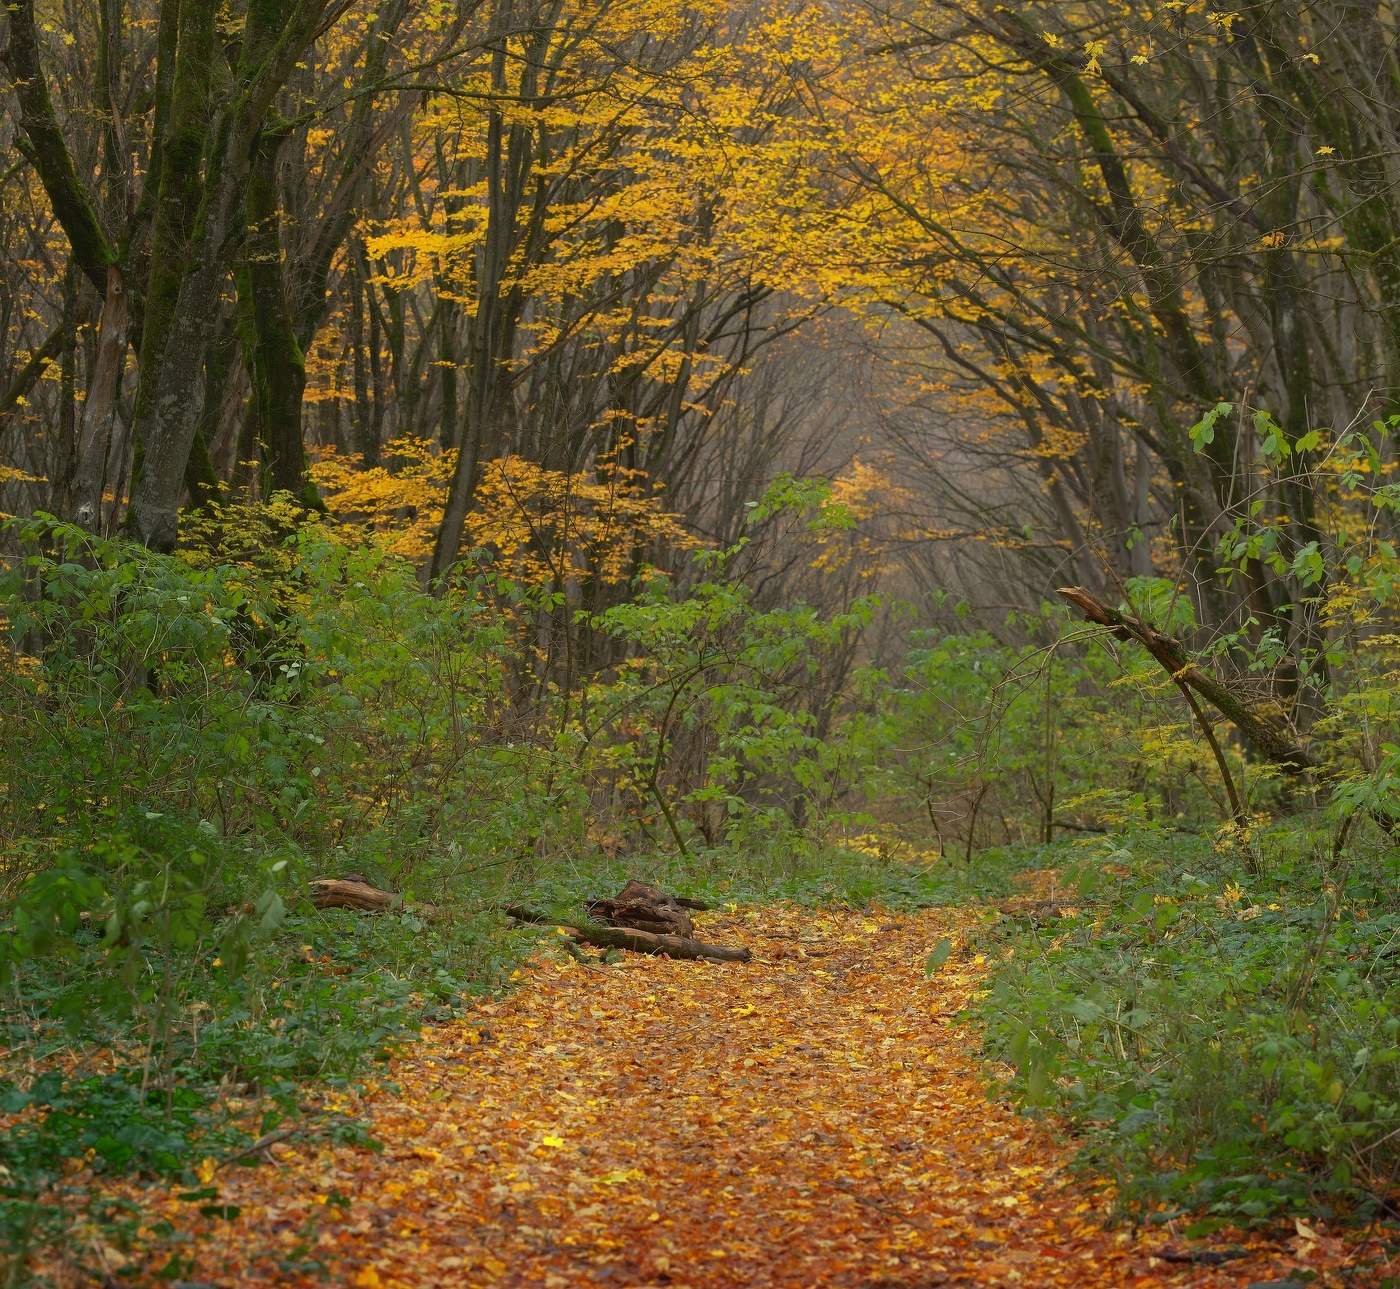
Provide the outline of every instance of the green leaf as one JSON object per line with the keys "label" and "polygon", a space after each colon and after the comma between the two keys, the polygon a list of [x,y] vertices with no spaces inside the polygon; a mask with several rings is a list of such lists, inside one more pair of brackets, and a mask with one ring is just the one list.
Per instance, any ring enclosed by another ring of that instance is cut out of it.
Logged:
{"label": "green leaf", "polygon": [[926,978],[932,977],[947,961],[952,951],[952,944],[948,937],[941,938],[928,955],[924,964],[924,974]]}
{"label": "green leaf", "polygon": [[1213,443],[1215,435],[1215,426],[1221,417],[1229,415],[1234,409],[1234,403],[1222,401],[1218,403],[1201,418],[1188,432],[1190,438],[1197,452],[1202,452],[1207,445]]}
{"label": "green leaf", "polygon": [[255,907],[259,928],[264,931],[271,931],[280,926],[285,914],[285,905],[278,892],[269,889],[262,894]]}

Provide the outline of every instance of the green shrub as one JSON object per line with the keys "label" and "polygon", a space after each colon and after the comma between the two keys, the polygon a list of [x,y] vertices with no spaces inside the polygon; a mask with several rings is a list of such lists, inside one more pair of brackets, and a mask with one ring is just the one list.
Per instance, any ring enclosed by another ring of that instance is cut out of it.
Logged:
{"label": "green shrub", "polygon": [[1067,1113],[1084,1135],[1086,1159],[1115,1176],[1128,1202],[1251,1220],[1284,1211],[1322,1213],[1384,1205],[1400,1175],[1400,975],[1395,968],[1400,916],[1389,893],[1400,874],[1400,852],[1372,837],[1365,861],[1332,881],[1314,860],[1315,837],[1296,826],[1270,830],[1250,842],[1264,862],[1244,863],[1237,849],[1144,835],[1119,846],[1095,849],[1073,867],[1075,912],[1045,927],[1023,922],[1009,930],[1010,956],[978,1012],[986,1025],[988,1052],[1014,1067],[1011,1089],[1024,1103]]}

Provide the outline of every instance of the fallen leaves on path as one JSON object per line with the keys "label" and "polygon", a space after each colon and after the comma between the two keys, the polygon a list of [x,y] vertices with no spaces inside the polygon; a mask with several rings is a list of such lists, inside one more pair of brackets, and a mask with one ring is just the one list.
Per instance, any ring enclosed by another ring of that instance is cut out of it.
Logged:
{"label": "fallen leaves on path", "polygon": [[[173,1194],[145,1198],[183,1228],[198,1223],[189,1280],[228,1284],[346,1284],[370,1288],[402,1286],[853,1286],[911,1289],[966,1285],[1031,1286],[1246,1285],[1312,1269],[1321,1284],[1377,1284],[1378,1268],[1347,1280],[1344,1268],[1379,1253],[1361,1237],[1343,1242],[1302,1224],[1280,1243],[1247,1242],[1247,1256],[1218,1265],[1165,1261],[1184,1247],[1167,1232],[1103,1228],[1106,1193],[1066,1174],[1069,1151],[1048,1129],[988,1100],[975,1037],[955,1019],[987,968],[967,946],[984,913],[947,909],[900,917],[768,907],[706,916],[705,933],[755,950],[747,966],[630,958],[619,967],[591,967],[544,953],[514,994],[430,1033],[392,1068],[392,1084],[344,1107],[367,1116],[385,1148],[272,1146],[279,1167],[220,1169],[218,1202],[242,1207],[235,1222],[195,1219]],[[924,977],[931,947],[947,938],[951,951]]]}

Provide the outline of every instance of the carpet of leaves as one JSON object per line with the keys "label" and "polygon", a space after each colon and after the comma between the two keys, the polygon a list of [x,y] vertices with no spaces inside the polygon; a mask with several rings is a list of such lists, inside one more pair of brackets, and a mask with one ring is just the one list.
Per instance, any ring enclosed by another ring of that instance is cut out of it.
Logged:
{"label": "carpet of leaves", "polygon": [[[1066,1170],[1072,1150],[1048,1128],[990,1100],[975,1036],[956,1018],[988,969],[974,943],[986,912],[953,909],[898,916],[771,907],[705,914],[703,937],[752,947],[752,963],[723,965],[631,957],[618,966],[587,966],[544,948],[514,992],[430,1033],[393,1064],[389,1085],[347,1098],[340,1107],[366,1116],[384,1149],[287,1141],[270,1148],[278,1166],[218,1168],[219,1202],[241,1208],[235,1221],[192,1218],[173,1190],[143,1197],[153,1221],[163,1214],[195,1236],[187,1280],[219,1284],[570,1286],[857,1286],[908,1289],[970,1285],[1028,1286],[1247,1285],[1301,1276],[1318,1285],[1381,1284],[1380,1246],[1361,1232],[1339,1238],[1305,1222],[1285,1232],[1214,1237],[1208,1248],[1245,1251],[1221,1265],[1175,1261],[1190,1246],[1170,1229],[1104,1226],[1110,1195]],[[948,959],[926,979],[926,954],[945,935],[954,946]]]}

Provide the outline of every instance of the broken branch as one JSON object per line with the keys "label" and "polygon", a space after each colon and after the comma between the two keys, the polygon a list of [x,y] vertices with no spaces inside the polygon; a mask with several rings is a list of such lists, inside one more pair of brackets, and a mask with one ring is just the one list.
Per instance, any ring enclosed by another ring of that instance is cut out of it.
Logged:
{"label": "broken branch", "polygon": [[1234,723],[1246,740],[1264,757],[1289,773],[1298,774],[1317,769],[1319,765],[1289,725],[1232,692],[1222,681],[1193,661],[1180,641],[1159,632],[1140,619],[1107,606],[1082,587],[1059,588],[1058,594],[1081,612],[1087,621],[1107,627],[1118,639],[1135,641],[1147,649],[1183,691],[1189,687]]}

